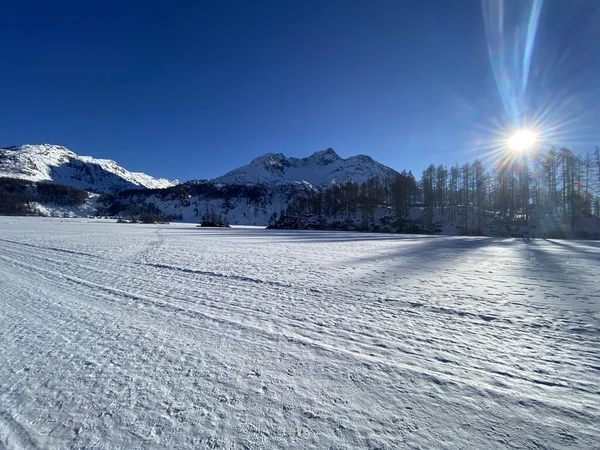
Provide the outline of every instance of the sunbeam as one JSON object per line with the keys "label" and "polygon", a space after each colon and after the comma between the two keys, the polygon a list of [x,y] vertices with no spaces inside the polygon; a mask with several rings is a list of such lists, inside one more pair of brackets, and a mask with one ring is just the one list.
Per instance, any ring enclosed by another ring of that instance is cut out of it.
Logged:
{"label": "sunbeam", "polygon": [[543,0],[533,0],[525,26],[521,17],[517,17],[515,26],[507,30],[505,5],[503,0],[482,0],[482,5],[489,57],[492,69],[499,93],[507,113],[516,127],[521,127],[525,115],[528,81],[532,56],[540,13],[543,5]]}
{"label": "sunbeam", "polygon": [[522,64],[522,75],[521,84],[522,88],[521,91],[523,96],[526,95],[531,63],[531,57],[535,41],[536,34],[538,26],[539,18],[543,3],[543,0],[534,0],[532,5],[527,28],[526,39]]}
{"label": "sunbeam", "polygon": [[503,0],[482,0],[482,5],[490,62],[499,93],[507,113],[516,127],[521,127],[526,116],[527,92],[531,62],[539,19],[543,4],[543,0],[533,0],[526,21],[527,25],[523,26],[525,22],[521,17],[516,17],[515,26],[508,30],[506,26],[505,5]]}

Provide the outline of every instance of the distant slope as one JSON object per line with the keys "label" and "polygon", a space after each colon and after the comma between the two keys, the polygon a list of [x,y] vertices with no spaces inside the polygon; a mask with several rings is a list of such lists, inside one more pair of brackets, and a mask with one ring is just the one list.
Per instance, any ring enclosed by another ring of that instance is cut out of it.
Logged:
{"label": "distant slope", "polygon": [[337,155],[333,149],[329,149],[317,152],[306,158],[287,157],[280,153],[270,153],[255,159],[248,165],[241,167],[213,180],[214,183],[245,185],[256,184],[277,185],[301,182],[306,182],[316,187],[326,187],[334,181],[341,183],[352,181],[361,184],[375,177],[382,181],[391,179],[395,176],[396,171],[375,161],[371,157],[364,155],[358,155],[344,159]]}
{"label": "distant slope", "polygon": [[92,214],[96,213],[96,204],[99,194],[91,194],[87,191],[69,186],[49,182],[0,177],[0,215],[18,216],[23,215],[54,215],[62,217],[72,217]]}
{"label": "distant slope", "polygon": [[274,214],[278,215],[294,202],[297,197],[307,198],[319,191],[307,183],[300,183],[277,186],[268,186],[264,184],[250,185],[238,185],[207,182],[185,183],[167,189],[153,190],[132,190],[124,191],[115,196],[112,202],[102,213],[108,215],[132,216],[136,217],[143,213],[157,214],[173,220],[179,220],[187,222],[199,222],[206,214],[214,214],[230,224],[247,225],[267,225]]}
{"label": "distant slope", "polygon": [[106,193],[115,193],[126,189],[165,188],[177,185],[178,181],[156,178],[143,173],[129,172],[112,160],[98,159],[87,156],[80,156],[62,146],[46,144],[39,145],[25,145],[0,149],[0,176],[24,179],[34,181],[49,181],[91,191]]}

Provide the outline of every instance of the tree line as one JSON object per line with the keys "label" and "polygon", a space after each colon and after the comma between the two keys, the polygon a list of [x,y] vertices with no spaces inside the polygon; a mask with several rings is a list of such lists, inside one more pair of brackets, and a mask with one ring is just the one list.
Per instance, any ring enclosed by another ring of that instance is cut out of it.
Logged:
{"label": "tree line", "polygon": [[[375,226],[374,214],[377,207],[388,207],[393,209],[398,222],[406,222],[411,207],[423,207],[422,219],[425,226],[431,226],[435,216],[442,216],[453,225],[468,231],[478,233],[491,224],[502,224],[518,226],[528,226],[543,220],[551,220],[574,232],[577,219],[584,217],[600,217],[600,147],[585,156],[577,155],[567,148],[551,149],[544,151],[535,151],[525,154],[507,153],[490,169],[486,168],[483,162],[477,159],[471,163],[457,164],[450,167],[431,164],[417,179],[411,171],[401,171],[393,179],[385,180],[374,178],[360,185],[351,181],[344,183],[333,183],[327,188],[314,195],[298,196],[279,214],[279,218],[296,214],[316,215],[334,218],[342,218],[361,213],[365,226]],[[274,215],[271,222],[278,220]]]}
{"label": "tree line", "polygon": [[5,215],[25,215],[35,213],[30,204],[36,202],[48,204],[49,203],[59,206],[71,206],[76,207],[81,206],[88,200],[89,196],[88,192],[73,187],[45,182],[37,182],[6,177],[0,177],[0,214]]}

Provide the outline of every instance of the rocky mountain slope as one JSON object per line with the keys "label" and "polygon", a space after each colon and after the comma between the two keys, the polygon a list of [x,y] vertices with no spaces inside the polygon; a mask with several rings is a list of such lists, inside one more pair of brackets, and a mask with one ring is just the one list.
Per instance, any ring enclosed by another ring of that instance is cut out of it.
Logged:
{"label": "rocky mountain slope", "polygon": [[326,187],[334,181],[344,183],[350,180],[361,184],[376,176],[382,181],[395,177],[396,171],[375,161],[370,156],[360,155],[342,159],[333,149],[329,148],[325,150],[317,152],[306,158],[287,157],[280,153],[269,153],[255,159],[249,164],[234,170],[211,181],[218,183],[247,185],[255,184],[280,185],[301,182],[306,182],[316,187]]}
{"label": "rocky mountain slope", "polygon": [[98,159],[87,156],[80,156],[62,146],[45,144],[39,145],[25,145],[0,149],[0,176],[24,179],[34,181],[49,181],[91,191],[103,193],[115,193],[126,189],[165,188],[178,184],[177,180],[158,179],[143,173],[130,172],[112,160]]}

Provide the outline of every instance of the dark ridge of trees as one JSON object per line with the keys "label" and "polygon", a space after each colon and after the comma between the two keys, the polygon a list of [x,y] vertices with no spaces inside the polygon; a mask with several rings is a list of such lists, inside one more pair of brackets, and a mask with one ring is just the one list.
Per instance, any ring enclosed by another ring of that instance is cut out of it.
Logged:
{"label": "dark ridge of trees", "polygon": [[24,180],[0,177],[0,214],[5,215],[25,215],[30,214],[31,210],[28,204],[31,198],[31,194],[27,190],[32,183]]}
{"label": "dark ridge of trees", "polygon": [[191,205],[190,198],[195,197],[205,200],[222,200],[225,209],[229,208],[231,200],[238,198],[244,198],[251,204],[259,204],[268,200],[271,191],[265,184],[249,185],[225,185],[208,182],[197,182],[195,183],[186,183],[164,189],[125,190],[113,196],[105,195],[100,199],[103,204],[102,213],[111,216],[120,215],[138,217],[142,214],[155,214],[173,221],[183,219],[183,214],[165,214],[152,202],[147,201],[154,196],[160,200],[178,202],[183,208]]}
{"label": "dark ridge of trees", "polygon": [[37,182],[37,201],[44,203],[51,203],[63,206],[81,206],[88,200],[89,196],[87,191],[64,185],[54,184],[46,182]]}
{"label": "dark ridge of trees", "polygon": [[180,221],[184,219],[182,213],[176,214],[166,214],[157,206],[152,202],[147,203],[143,202],[139,203],[134,203],[125,205],[118,202],[114,202],[112,203],[108,203],[100,213],[103,215],[115,216],[119,215],[124,217],[128,217],[144,223],[151,223],[175,221]]}
{"label": "dark ridge of trees", "polygon": [[208,182],[201,182],[203,183],[182,184],[167,188],[159,189],[133,189],[121,191],[116,197],[117,202],[133,198],[146,198],[154,195],[158,196],[161,200],[180,200],[185,201],[191,196],[195,196],[226,200],[234,198],[245,197],[252,201],[257,201],[268,196],[269,192],[269,188],[263,184],[249,185],[225,185]]}
{"label": "dark ridge of trees", "polygon": [[156,214],[142,213],[139,218],[139,222],[146,224],[167,223],[169,222],[169,218],[164,216],[161,216]]}
{"label": "dark ridge of trees", "polygon": [[33,202],[46,203],[52,203],[59,206],[73,206],[77,207],[83,205],[90,196],[86,191],[67,186],[45,182],[37,182],[19,179],[4,177],[0,177],[0,214],[5,215],[26,215],[34,213],[29,203]]}

